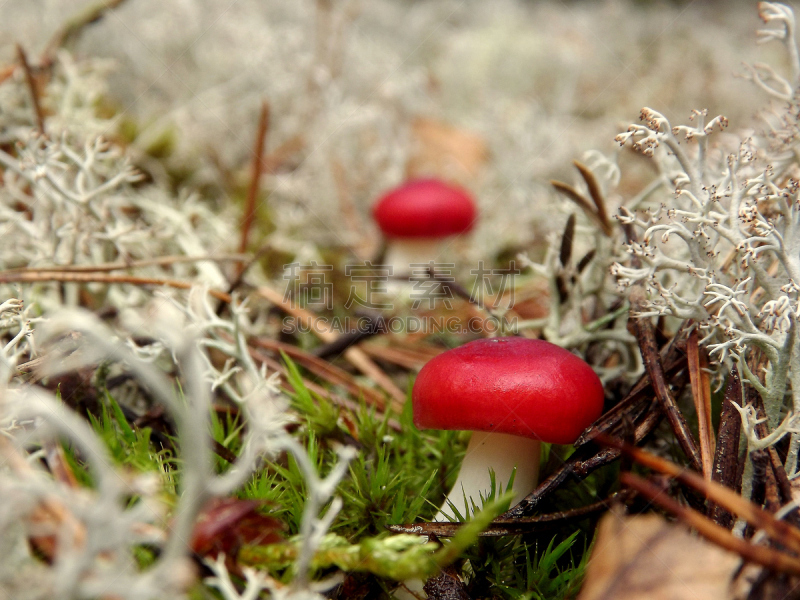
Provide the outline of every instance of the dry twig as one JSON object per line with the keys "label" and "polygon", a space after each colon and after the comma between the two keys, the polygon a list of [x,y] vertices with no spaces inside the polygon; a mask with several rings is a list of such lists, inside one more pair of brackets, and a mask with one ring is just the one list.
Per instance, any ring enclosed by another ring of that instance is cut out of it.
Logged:
{"label": "dry twig", "polygon": [[[614,439],[603,436],[602,442],[619,450],[640,464],[671,477],[699,491],[707,498],[722,506],[757,528],[762,530],[773,539],[789,549],[800,552],[800,529],[776,518],[769,512],[746,500],[736,492],[713,481],[707,481],[696,472]],[[697,512],[697,518],[731,535],[726,529],[715,524]],[[658,488],[658,498],[649,498],[660,503],[660,499],[667,498],[662,489]],[[667,509],[674,512],[670,505],[662,504]]]}
{"label": "dry twig", "polygon": [[[163,286],[187,290],[195,286],[193,282],[159,278],[150,278],[125,275],[108,275],[88,272],[36,271],[23,270],[21,271],[8,271],[0,272],[0,283],[13,283],[20,282],[24,283],[45,282],[88,283],[127,284],[142,286]],[[227,293],[212,289],[206,290],[212,297],[227,303],[231,303],[231,296]]]}
{"label": "dry twig", "polygon": [[605,235],[610,237],[613,231],[612,224],[609,219],[604,196],[596,179],[592,171],[587,167],[578,161],[574,159],[573,164],[578,170],[586,184],[591,198],[596,208],[596,214]]}
{"label": "dry twig", "polygon": [[61,27],[57,30],[48,43],[40,59],[43,66],[48,67],[54,61],[57,51],[79,35],[86,27],[102,19],[108,11],[120,6],[126,0],[102,0],[86,7],[73,16]]}
{"label": "dry twig", "polygon": [[[654,330],[652,323],[646,318],[632,318],[631,323],[635,331],[644,363],[655,389],[656,395],[676,437],[682,449],[693,467],[698,471],[702,471],[702,462],[693,436],[686,423],[664,378],[663,367],[659,359]],[[643,311],[644,291],[637,286],[630,294],[630,298],[633,314]]]}
{"label": "dry twig", "polygon": [[707,480],[711,480],[713,467],[714,444],[713,431],[711,420],[711,401],[710,382],[707,371],[708,362],[705,352],[699,348],[697,330],[693,329],[688,339],[687,348],[687,355],[692,392],[698,423],[698,428],[702,466],[702,471]]}
{"label": "dry twig", "polygon": [[613,227],[607,212],[604,199],[598,183],[593,174],[586,166],[577,161],[573,162],[587,185],[588,190],[591,197],[591,201],[582,193],[569,184],[555,180],[550,180],[550,184],[560,193],[578,205],[590,219],[596,223],[607,237],[613,234]]}
{"label": "dry twig", "polygon": [[363,397],[366,403],[376,407],[382,411],[386,409],[386,399],[384,395],[373,389],[360,385],[352,375],[329,362],[292,345],[269,339],[260,338],[251,340],[252,344],[260,348],[274,352],[278,351],[282,352],[316,375],[323,378],[333,385],[341,386],[356,398]]}
{"label": "dry twig", "polygon": [[[501,517],[496,519],[479,535],[485,537],[496,537],[508,535],[519,535],[533,533],[538,533],[558,528],[569,522],[579,521],[605,511],[615,502],[626,502],[634,495],[629,491],[624,490],[615,493],[607,498],[591,504],[574,509],[530,517],[508,519]],[[426,535],[434,535],[438,537],[450,537],[456,534],[465,523],[453,522],[433,522],[429,523],[400,525],[391,525],[387,528],[393,532]]]}
{"label": "dry twig", "polygon": [[108,272],[120,270],[130,270],[154,266],[166,266],[174,264],[208,261],[213,262],[241,261],[248,256],[244,254],[222,254],[215,256],[184,256],[178,255],[157,257],[157,258],[132,261],[124,261],[91,265],[55,265],[44,267],[26,267],[10,269],[0,272],[0,276],[15,273],[87,273]]}
{"label": "dry twig", "polygon": [[[346,359],[388,393],[392,399],[391,408],[399,414],[405,401],[405,395],[383,371],[358,347],[350,347],[343,353]],[[311,330],[324,342],[332,342],[338,337],[324,322],[311,312],[293,305],[289,302],[285,301],[281,294],[263,285],[257,289],[257,293],[280,308],[288,314],[296,318],[306,320],[311,324]]]}
{"label": "dry twig", "polygon": [[682,521],[710,541],[741,556],[746,560],[765,567],[774,571],[800,575],[800,562],[797,558],[766,546],[755,545],[741,538],[735,536],[727,529],[714,523],[695,510],[680,504],[664,493],[661,488],[631,473],[623,473],[620,478],[622,483],[634,489],[647,498],[675,515]]}
{"label": "dry twig", "polygon": [[[254,145],[251,178],[241,222],[239,253],[246,253],[250,232],[255,219],[256,207],[256,202],[260,189],[260,182],[264,167],[263,162],[266,136],[269,128],[269,104],[264,100],[261,106],[257,131]],[[237,274],[241,275],[244,268],[244,263],[240,263]]]}
{"label": "dry twig", "polygon": [[28,86],[35,115],[38,130],[41,135],[46,135],[43,110],[42,110],[37,81],[34,75],[26,54],[23,48],[20,44],[16,44],[16,50],[19,63],[25,74],[26,82]]}
{"label": "dry twig", "polygon": [[[741,424],[741,417],[732,404],[740,405],[742,396],[741,383],[735,366],[729,374],[720,416],[719,434],[712,471],[712,481],[716,482],[734,490],[738,490],[737,476],[739,472],[739,448]],[[733,515],[720,506],[714,503],[709,503],[707,514],[714,522],[731,530],[734,523]]]}

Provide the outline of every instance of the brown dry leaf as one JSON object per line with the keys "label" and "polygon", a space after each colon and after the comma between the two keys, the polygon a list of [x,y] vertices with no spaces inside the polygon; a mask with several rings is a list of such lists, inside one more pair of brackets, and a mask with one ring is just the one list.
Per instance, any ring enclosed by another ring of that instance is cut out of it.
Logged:
{"label": "brown dry leaf", "polygon": [[281,521],[273,517],[262,514],[257,510],[265,503],[252,500],[242,500],[235,498],[218,498],[209,502],[198,516],[189,544],[193,551],[203,556],[213,557],[222,552],[229,556],[235,554],[237,548],[244,544],[272,544],[283,540],[282,531],[286,528]]}
{"label": "brown dry leaf", "polygon": [[731,580],[734,572],[741,562],[739,556],[711,544],[691,533],[683,526],[670,523],[658,515],[624,516],[611,512],[600,521],[597,540],[587,570],[585,583],[577,600],[595,600],[606,599],[621,600],[647,598],[651,600],[714,600],[731,598]]}
{"label": "brown dry leaf", "polygon": [[406,166],[406,175],[408,179],[423,177],[435,176],[465,184],[470,184],[477,178],[488,160],[489,153],[486,144],[482,138],[477,135],[435,120],[424,118],[416,118],[411,125],[412,147]]}

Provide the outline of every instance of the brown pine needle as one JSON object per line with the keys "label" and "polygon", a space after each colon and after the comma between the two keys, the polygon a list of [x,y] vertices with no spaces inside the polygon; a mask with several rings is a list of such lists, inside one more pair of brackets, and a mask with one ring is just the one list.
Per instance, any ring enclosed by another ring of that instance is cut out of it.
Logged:
{"label": "brown pine needle", "polygon": [[44,114],[40,102],[38,86],[26,54],[23,48],[20,44],[16,44],[16,50],[19,63],[25,74],[26,80],[30,93],[38,130],[41,135],[46,135],[44,120]]}
{"label": "brown pine needle", "polygon": [[385,346],[371,343],[369,344],[362,344],[361,347],[367,355],[375,359],[393,364],[408,369],[417,369],[421,367],[433,357],[428,353],[414,352],[414,351],[402,348]]}
{"label": "brown pine needle", "polygon": [[360,385],[350,373],[334,365],[326,360],[319,358],[292,345],[269,339],[257,338],[250,341],[257,347],[275,352],[282,351],[296,362],[316,375],[326,380],[331,384],[345,388],[354,398],[363,397],[367,403],[376,407],[380,410],[385,410],[386,400],[382,394],[370,388]]}
{"label": "brown pine needle", "polygon": [[755,545],[741,538],[735,536],[725,528],[718,525],[705,517],[700,513],[686,506],[680,504],[670,497],[659,487],[631,473],[627,472],[621,474],[620,479],[623,484],[637,491],[642,495],[675,515],[687,525],[693,528],[702,536],[721,547],[736,553],[748,561],[762,566],[774,571],[789,573],[795,575],[800,575],[800,562],[797,558],[766,546]]}
{"label": "brown pine needle", "polygon": [[549,182],[557,191],[565,196],[576,204],[590,217],[599,222],[596,214],[591,202],[580,192],[572,186],[566,183],[556,180],[550,180]]}
{"label": "brown pine needle", "polygon": [[[538,515],[532,517],[508,518],[499,517],[490,523],[489,527],[477,535],[484,537],[496,537],[510,535],[519,535],[546,531],[555,527],[563,526],[564,522],[578,521],[609,509],[614,502],[625,502],[631,499],[635,494],[630,490],[621,490],[606,498],[585,506],[558,512]],[[417,535],[434,535],[438,537],[450,537],[455,535],[465,523],[459,522],[429,522],[394,525],[388,525],[387,529],[395,533],[405,533]]]}
{"label": "brown pine needle", "polygon": [[612,223],[609,219],[605,204],[605,200],[599,185],[592,171],[587,167],[575,159],[573,163],[586,183],[591,198],[596,208],[596,213],[604,234],[610,237],[613,231]]}
{"label": "brown pine needle", "polygon": [[555,180],[548,181],[556,190],[579,206],[588,217],[593,220],[605,233],[606,229],[596,211],[593,204],[580,192],[572,186],[563,182]]}
{"label": "brown pine needle", "polygon": [[[714,462],[712,470],[712,480],[731,489],[737,489],[739,480],[739,449],[741,425],[741,418],[734,405],[739,406],[742,402],[742,389],[736,366],[734,366],[729,373],[719,419],[718,439],[716,444]],[[734,520],[732,515],[723,508],[712,502],[707,507],[707,514],[713,521],[730,529],[733,525]]]}
{"label": "brown pine needle", "polygon": [[[190,289],[196,285],[191,282],[168,279],[139,277],[127,275],[110,275],[97,273],[46,271],[23,271],[9,272],[0,272],[0,283],[37,283],[46,282],[128,284],[140,286],[163,286],[178,289]],[[212,297],[227,303],[231,303],[231,296],[227,293],[212,289],[206,290]]]}
{"label": "brown pine needle", "polygon": [[[250,232],[255,219],[256,203],[260,189],[261,176],[264,170],[264,156],[265,142],[269,127],[269,104],[263,100],[261,107],[253,154],[251,177],[241,223],[241,233],[239,251],[243,254],[247,249]],[[242,271],[244,264],[240,263],[238,273]]]}
{"label": "brown pine needle", "polygon": [[[658,400],[683,451],[695,469],[702,470],[702,463],[699,450],[692,434],[665,380],[663,368],[660,359],[653,325],[649,319],[632,317],[630,321],[635,333],[639,346],[644,364],[652,382]],[[631,314],[643,313],[644,291],[640,285],[635,285],[630,294]]]}
{"label": "brown pine needle", "polygon": [[48,66],[54,61],[58,50],[77,37],[87,26],[97,22],[104,17],[106,12],[119,6],[127,0],[101,0],[83,8],[74,15],[61,27],[57,30],[48,43],[40,59],[41,65]]}
{"label": "brown pine needle", "polygon": [[[670,462],[640,449],[603,435],[596,439],[602,443],[617,449],[640,464],[659,472],[670,476],[702,493],[705,497],[740,517],[755,527],[763,530],[776,541],[795,551],[800,552],[800,530],[783,521],[778,520],[770,513],[762,509],[730,489],[713,481],[707,481],[698,473]],[[659,495],[664,497],[663,491],[659,489]],[[713,523],[704,517],[700,517],[706,521]],[[724,532],[729,530],[720,527]],[[654,502],[659,500],[653,497]]]}
{"label": "brown pine needle", "polygon": [[11,269],[1,272],[0,275],[15,273],[88,273],[107,272],[119,270],[129,270],[153,266],[165,266],[173,264],[208,261],[215,262],[239,261],[249,257],[245,254],[225,254],[216,256],[167,256],[135,261],[124,261],[113,263],[103,263],[95,265],[55,265],[44,267],[26,267]]}
{"label": "brown pine needle", "polygon": [[[357,414],[360,408],[359,404],[351,399],[342,397],[311,381],[303,377],[303,384],[314,394],[326,399],[336,406],[348,411],[352,414]],[[283,364],[269,356],[259,350],[249,347],[248,350],[253,359],[263,364],[268,368],[280,374],[282,383],[288,385],[288,375],[287,370]],[[391,418],[387,420],[387,425],[395,431],[401,431],[401,424],[396,420]]]}
{"label": "brown pine needle", "polygon": [[704,353],[699,349],[697,329],[694,329],[688,338],[687,355],[693,399],[698,420],[698,430],[703,474],[707,480],[711,480],[712,474],[714,450],[713,429],[711,421],[711,404],[710,383],[707,373],[704,369],[707,365],[707,360]]}
{"label": "brown pine needle", "polygon": [[[365,375],[371,379],[392,397],[391,407],[395,412],[400,413],[405,402],[406,396],[382,370],[358,347],[350,347],[344,353],[345,358]],[[278,292],[266,286],[262,286],[256,289],[258,294],[280,308],[289,315],[308,322],[314,334],[325,342],[332,342],[337,338],[337,334],[329,329],[325,323],[313,313],[300,307],[294,306],[289,302],[284,300],[283,296]]]}

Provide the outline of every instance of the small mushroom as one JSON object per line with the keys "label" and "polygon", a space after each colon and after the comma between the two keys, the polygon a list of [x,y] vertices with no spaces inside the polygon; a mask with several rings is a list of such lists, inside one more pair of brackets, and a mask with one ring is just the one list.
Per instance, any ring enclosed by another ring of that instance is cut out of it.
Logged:
{"label": "small mushroom", "polygon": [[451,505],[465,518],[471,514],[472,504],[481,505],[481,496],[486,497],[491,490],[490,469],[494,471],[496,486],[503,491],[515,469],[513,504],[518,503],[535,488],[538,478],[540,442],[569,444],[602,413],[604,392],[599,378],[588,364],[567,350],[546,341],[514,337],[477,340],[441,354],[430,361],[421,369],[413,388],[412,397],[415,426],[424,428],[473,431],[457,480],[434,521],[455,520]]}
{"label": "small mushroom", "polygon": [[392,266],[394,275],[409,274],[411,264],[426,264],[438,258],[438,247],[442,239],[471,231],[477,216],[477,211],[474,201],[464,189],[434,179],[420,179],[407,182],[383,195],[373,207],[373,216],[388,242],[385,264]]}

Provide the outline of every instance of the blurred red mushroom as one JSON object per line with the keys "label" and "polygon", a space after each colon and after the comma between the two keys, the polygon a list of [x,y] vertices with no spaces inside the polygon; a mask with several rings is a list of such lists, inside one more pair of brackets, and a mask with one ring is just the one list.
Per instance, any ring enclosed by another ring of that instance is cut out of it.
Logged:
{"label": "blurred red mushroom", "polygon": [[411,264],[422,264],[437,260],[439,255],[438,246],[444,238],[469,232],[477,219],[477,209],[471,196],[463,189],[435,179],[420,179],[407,182],[383,195],[373,208],[373,216],[388,242],[388,247],[385,264],[392,266],[394,275],[409,273]]}

